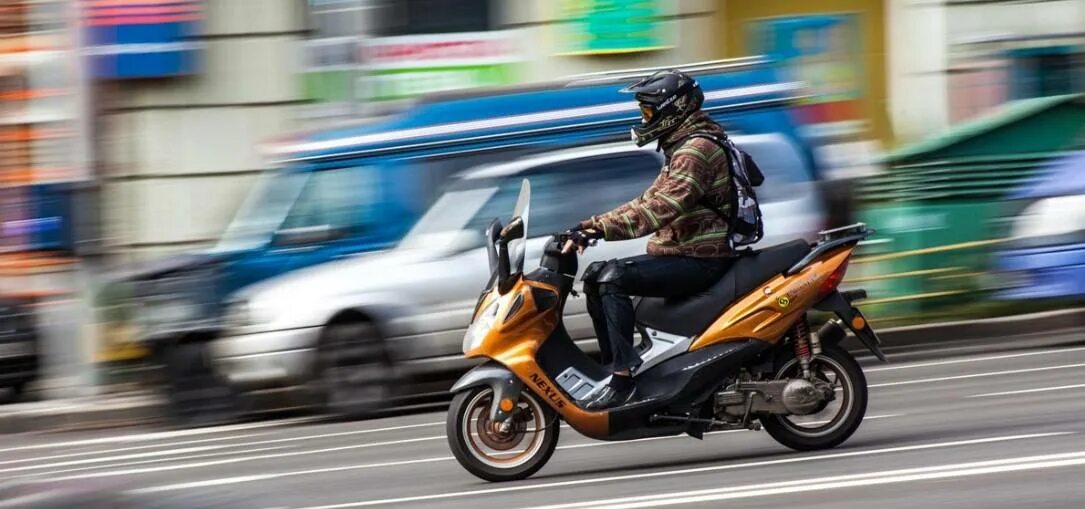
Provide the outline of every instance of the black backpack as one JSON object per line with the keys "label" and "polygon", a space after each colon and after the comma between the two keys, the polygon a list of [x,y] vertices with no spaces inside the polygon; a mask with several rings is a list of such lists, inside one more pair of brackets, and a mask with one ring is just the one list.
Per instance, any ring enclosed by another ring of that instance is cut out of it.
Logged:
{"label": "black backpack", "polygon": [[732,248],[750,245],[760,241],[763,236],[763,226],[762,215],[754,187],[764,184],[764,176],[757,164],[749,154],[740,148],[728,137],[722,137],[709,133],[695,133],[686,138],[702,138],[710,140],[725,150],[732,179],[730,201],[732,213],[730,217],[725,216],[718,208],[706,201],[700,203],[728,222],[729,230],[729,241]]}

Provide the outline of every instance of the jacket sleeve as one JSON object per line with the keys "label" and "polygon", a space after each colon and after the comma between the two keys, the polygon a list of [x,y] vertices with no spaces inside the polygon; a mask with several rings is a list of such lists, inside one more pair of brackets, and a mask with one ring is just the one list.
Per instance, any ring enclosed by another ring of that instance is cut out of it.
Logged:
{"label": "jacket sleeve", "polygon": [[679,217],[692,211],[713,182],[712,167],[706,151],[691,145],[676,151],[672,156],[668,171],[662,172],[650,188],[640,197],[608,213],[590,219],[584,226],[602,230],[605,240],[626,240],[648,235],[666,226]]}
{"label": "jacket sleeve", "polygon": [[646,198],[659,183],[662,178],[662,172],[647,190],[633,199],[621,205],[610,211],[588,218],[580,223],[581,228],[589,229],[595,229],[601,231],[606,235],[606,228],[624,221],[620,218],[627,214],[633,213],[637,208],[641,206]]}

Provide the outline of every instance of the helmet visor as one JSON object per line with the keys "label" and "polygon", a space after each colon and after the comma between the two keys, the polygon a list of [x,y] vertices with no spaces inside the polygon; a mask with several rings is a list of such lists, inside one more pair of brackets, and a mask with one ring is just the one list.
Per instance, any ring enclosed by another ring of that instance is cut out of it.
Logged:
{"label": "helmet visor", "polygon": [[639,104],[643,123],[647,124],[654,118],[656,111],[655,107],[649,104],[643,103]]}

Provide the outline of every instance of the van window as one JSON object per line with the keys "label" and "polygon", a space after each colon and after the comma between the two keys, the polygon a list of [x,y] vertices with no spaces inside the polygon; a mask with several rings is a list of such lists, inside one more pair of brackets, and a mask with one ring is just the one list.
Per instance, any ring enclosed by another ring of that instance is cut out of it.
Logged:
{"label": "van window", "polygon": [[268,242],[275,231],[280,227],[311,174],[307,172],[289,171],[285,169],[268,171],[261,176],[245,199],[214,249],[215,253],[257,248]]}
{"label": "van window", "polygon": [[347,232],[359,232],[373,219],[368,209],[377,201],[378,191],[378,182],[376,173],[372,167],[349,167],[328,169],[315,172],[309,178],[281,227],[283,229],[289,229],[326,226],[332,229]]}

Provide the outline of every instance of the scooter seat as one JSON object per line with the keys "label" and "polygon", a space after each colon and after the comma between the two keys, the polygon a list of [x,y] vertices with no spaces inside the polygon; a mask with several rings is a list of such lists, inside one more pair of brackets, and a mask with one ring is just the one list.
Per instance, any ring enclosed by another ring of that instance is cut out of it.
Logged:
{"label": "scooter seat", "polygon": [[697,294],[675,298],[642,298],[636,308],[636,321],[644,327],[689,337],[702,333],[721,313],[725,308],[763,283],[792,267],[812,250],[805,240],[796,240],[790,242],[743,254],[734,260],[730,269],[716,282],[706,290]]}

